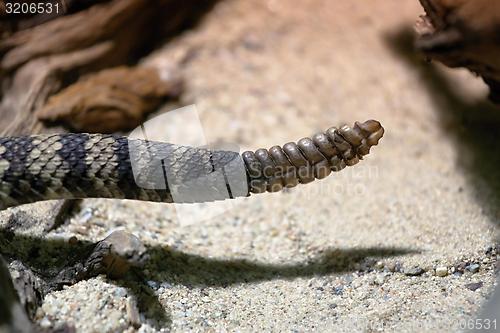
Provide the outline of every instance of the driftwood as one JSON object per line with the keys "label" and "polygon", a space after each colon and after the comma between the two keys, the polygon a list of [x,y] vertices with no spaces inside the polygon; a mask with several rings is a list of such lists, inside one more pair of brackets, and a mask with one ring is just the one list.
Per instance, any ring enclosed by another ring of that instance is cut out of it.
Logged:
{"label": "driftwood", "polygon": [[102,64],[93,64],[102,67],[111,64],[121,64],[129,61],[133,61],[147,50],[149,44],[154,43],[184,27],[206,9],[213,2],[205,0],[199,1],[190,0],[186,1],[168,0],[149,1],[145,0],[115,0],[92,6],[73,15],[64,16],[33,28],[19,31],[0,42],[0,50],[3,54],[0,67],[4,71],[12,70],[31,60],[36,58],[82,50],[106,41],[111,42],[111,49],[109,53],[103,54],[99,60]]}
{"label": "driftwood", "polygon": [[142,267],[148,259],[146,248],[137,237],[125,231],[118,230],[113,232],[106,238],[96,243],[91,252],[83,255],[72,265],[65,268],[55,277],[50,282],[52,289],[58,289],[65,285],[71,285],[85,279],[91,278],[101,274],[105,274],[109,277],[115,279],[123,278],[127,273],[131,267]]}
{"label": "driftwood", "polygon": [[[68,240],[68,247],[79,249],[65,261],[64,267],[60,269],[48,268],[42,272],[39,267],[31,268],[30,263],[35,262],[38,258],[23,258],[16,253],[21,250],[16,235],[4,232],[0,233],[0,243],[3,255],[11,261],[8,267],[0,256],[0,319],[0,326],[5,325],[12,328],[17,325],[29,324],[28,318],[34,318],[37,308],[41,305],[47,293],[56,290],[60,290],[63,286],[68,285],[103,274],[113,279],[123,279],[131,268],[141,268],[149,258],[146,248],[137,237],[127,232],[118,230],[112,233],[104,239],[94,244],[86,242],[80,242],[75,237]],[[42,260],[50,260],[49,257]]]}
{"label": "driftwood", "polygon": [[427,13],[417,24],[417,32],[419,36],[416,43],[417,48],[424,52],[428,57],[439,61],[450,67],[465,67],[481,76],[490,88],[490,99],[496,103],[500,103],[500,2],[489,0],[419,0]]}
{"label": "driftwood", "polygon": [[89,76],[63,90],[50,98],[45,106],[36,112],[36,116],[42,121],[61,122],[75,131],[106,133],[132,129],[140,125],[144,120],[146,115],[157,108],[167,98],[175,98],[179,96],[182,86],[182,80],[174,77],[168,80],[162,80],[155,68],[139,67],[130,68],[126,67],[117,67],[119,68],[108,69]]}
{"label": "driftwood", "polygon": [[0,70],[1,96],[0,111],[6,122],[10,123],[9,132],[28,134],[34,126],[38,126],[34,113],[43,108],[48,98],[68,86],[79,80],[82,76],[105,68],[134,63],[161,41],[193,23],[213,4],[213,0],[189,0],[185,1],[171,0],[148,1],[144,0],[115,0],[101,2],[70,15],[58,17],[49,21],[31,28],[17,31],[0,41]]}

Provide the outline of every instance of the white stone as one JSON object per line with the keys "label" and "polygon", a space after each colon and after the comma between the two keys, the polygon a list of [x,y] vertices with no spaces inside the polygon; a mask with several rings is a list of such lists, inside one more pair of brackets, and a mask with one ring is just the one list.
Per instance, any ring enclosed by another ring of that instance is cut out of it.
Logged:
{"label": "white stone", "polygon": [[440,277],[444,277],[448,275],[448,268],[445,266],[441,266],[436,268],[436,275]]}

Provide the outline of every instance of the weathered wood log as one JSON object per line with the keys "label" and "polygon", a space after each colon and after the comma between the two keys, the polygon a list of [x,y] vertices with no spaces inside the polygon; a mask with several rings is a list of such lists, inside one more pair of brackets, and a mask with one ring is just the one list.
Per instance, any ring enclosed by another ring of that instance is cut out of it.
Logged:
{"label": "weathered wood log", "polygon": [[490,99],[496,103],[500,103],[500,2],[488,0],[419,0],[427,13],[417,24],[418,38],[416,44],[417,48],[424,52],[429,58],[437,60],[450,67],[464,67],[481,76],[490,88]]}
{"label": "weathered wood log", "polygon": [[58,275],[49,281],[51,289],[56,290],[61,288],[65,285],[71,285],[83,280],[91,278],[100,274],[104,274],[111,278],[116,279],[124,278],[131,267],[142,267],[148,259],[147,249],[137,237],[125,231],[118,230],[111,233],[109,236],[95,244],[90,253],[84,254],[80,260],[61,270]]}
{"label": "weathered wood log", "polygon": [[146,115],[157,108],[166,98],[177,98],[181,92],[182,80],[178,77],[173,77],[167,80],[162,80],[157,69],[145,67],[118,67],[90,75],[49,98],[47,104],[36,112],[36,116],[43,121],[62,122],[74,131],[82,132],[107,133],[132,129],[140,125],[144,120]]}
{"label": "weathered wood log", "polygon": [[9,71],[17,68],[29,61],[37,58],[80,50],[90,47],[104,41],[111,41],[114,55],[109,54],[108,57],[120,58],[132,49],[138,40],[138,27],[145,25],[143,15],[137,15],[142,11],[149,11],[146,1],[132,0],[122,0],[93,6],[86,10],[48,22],[31,29],[21,31],[0,42],[0,51],[4,52],[0,66],[3,71]]}
{"label": "weathered wood log", "polygon": [[2,100],[0,104],[0,112],[5,118],[5,122],[12,122],[8,130],[28,134],[26,128],[32,128],[36,122],[32,114],[43,107],[48,97],[75,82],[83,75],[112,66],[134,63],[153,46],[194,22],[213,4],[213,0],[194,1],[161,0],[153,2],[145,0],[115,0],[98,4],[74,14],[60,17],[29,29],[19,31],[0,41],[0,83]]}

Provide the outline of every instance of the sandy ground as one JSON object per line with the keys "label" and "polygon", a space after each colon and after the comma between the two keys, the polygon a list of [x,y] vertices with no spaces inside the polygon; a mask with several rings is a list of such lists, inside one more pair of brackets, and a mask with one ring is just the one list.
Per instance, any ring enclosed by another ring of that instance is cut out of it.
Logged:
{"label": "sandy ground", "polygon": [[150,292],[149,303],[141,308],[139,332],[167,330],[176,331],[390,331],[458,331],[467,319],[473,318],[494,287],[500,204],[499,134],[500,119],[483,100],[487,90],[481,82],[465,71],[451,71],[430,65],[411,52],[411,27],[421,10],[415,0],[334,1],[236,0],[220,2],[197,28],[181,36],[156,53],[156,61],[188,53],[183,70],[188,82],[183,104],[196,104],[209,142],[233,142],[244,149],[283,144],[331,126],[372,118],[380,120],[387,130],[383,140],[361,164],[322,181],[283,193],[257,196],[218,206],[226,212],[196,223],[187,223],[174,206],[126,201],[88,200],[70,222],[48,235],[55,238],[75,236],[90,241],[100,240],[111,230],[121,227],[137,235],[151,248],[152,258],[145,269],[142,287],[98,277],[49,294],[38,314],[40,325],[51,328],[69,322],[82,332],[134,330],[131,310],[137,294]]}

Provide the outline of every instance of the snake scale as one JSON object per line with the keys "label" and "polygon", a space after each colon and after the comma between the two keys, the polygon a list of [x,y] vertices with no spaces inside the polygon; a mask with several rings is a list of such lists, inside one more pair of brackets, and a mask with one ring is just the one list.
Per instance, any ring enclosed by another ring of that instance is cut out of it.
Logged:
{"label": "snake scale", "polygon": [[356,122],[353,127],[331,128],[322,133],[280,146],[240,154],[236,152],[205,149],[137,139],[114,135],[90,134],[51,134],[0,138],[0,209],[43,200],[89,198],[114,198],[177,203],[204,202],[244,196],[248,196],[252,193],[273,192],[327,177],[333,171],[338,171],[347,166],[352,166],[369,153],[370,147],[377,145],[385,130],[378,121],[369,120],[363,123]]}

